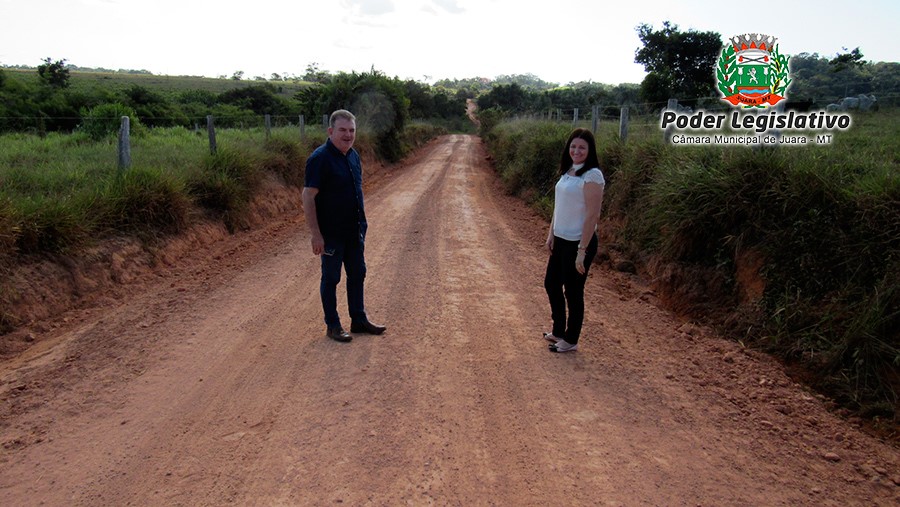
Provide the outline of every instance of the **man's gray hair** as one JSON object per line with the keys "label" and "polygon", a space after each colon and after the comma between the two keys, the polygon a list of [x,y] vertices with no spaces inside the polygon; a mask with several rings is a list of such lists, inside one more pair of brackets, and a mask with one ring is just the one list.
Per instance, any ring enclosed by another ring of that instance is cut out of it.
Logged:
{"label": "man's gray hair", "polygon": [[342,119],[354,122],[355,125],[356,121],[356,117],[352,113],[344,109],[340,109],[333,112],[330,117],[329,122],[329,127],[334,128],[335,124],[338,119]]}

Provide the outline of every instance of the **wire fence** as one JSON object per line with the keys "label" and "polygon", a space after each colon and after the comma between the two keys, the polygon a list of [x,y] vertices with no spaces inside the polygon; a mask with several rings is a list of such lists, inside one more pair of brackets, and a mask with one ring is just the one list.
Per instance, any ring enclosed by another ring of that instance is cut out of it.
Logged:
{"label": "wire fence", "polygon": [[[235,117],[224,117],[226,121],[240,118],[240,128],[244,130],[264,130],[266,142],[271,138],[273,129],[280,128],[297,128],[298,141],[306,140],[306,120],[304,115],[299,115],[295,118],[289,117],[298,120],[296,124],[292,123],[287,116],[274,116],[266,114],[260,117],[249,116]],[[127,115],[120,118],[121,123],[118,134],[118,163],[119,169],[125,169],[131,166],[130,132],[131,134],[130,119]],[[215,155],[218,150],[218,141],[216,125],[221,119],[209,114],[205,119],[204,125],[208,140],[210,154]],[[329,120],[328,114],[322,116],[322,127],[327,127]],[[194,127],[195,131],[200,132],[199,122]],[[258,124],[258,120],[262,120],[262,125]]]}
{"label": "wire fence", "polygon": [[[22,132],[42,135],[50,131],[76,131],[90,122],[118,122],[120,117],[93,116],[89,117],[57,116],[45,115],[47,116],[0,116],[0,133]],[[230,115],[214,115],[216,124],[220,128],[249,129],[270,127],[268,128],[300,127],[310,125],[318,125],[327,126],[328,116],[323,114],[323,118],[307,119],[302,115],[266,115],[252,114]],[[132,118],[133,126],[141,125],[150,128],[163,127],[182,127],[200,130],[206,127],[207,116],[148,116]],[[56,126],[66,127],[61,129]]]}
{"label": "wire fence", "polygon": [[[126,116],[115,118],[95,118],[41,116],[35,117],[0,117],[0,123],[16,122],[21,125],[35,125],[18,131],[45,136],[47,130],[41,126],[48,121],[69,122],[80,126],[89,121],[121,122],[118,128],[118,159],[120,169],[131,166],[130,137],[137,124],[152,128],[178,126],[192,129],[199,136],[205,132],[209,145],[209,152],[215,154],[218,149],[217,129],[236,129],[257,133],[264,141],[270,138],[274,129],[295,129],[297,141],[303,141],[307,136],[307,127],[315,127],[319,134],[327,128],[329,117],[326,113],[320,117],[308,118],[303,115],[264,115],[241,114],[237,115],[219,115],[139,118],[135,119]],[[575,127],[588,128],[598,136],[618,137],[621,143],[635,137],[642,139],[655,135],[666,140],[670,132],[665,132],[661,127],[661,112],[668,110],[690,112],[696,109],[712,113],[727,112],[735,108],[716,97],[703,97],[686,101],[694,106],[685,108],[676,98],[665,102],[630,104],[624,106],[595,104],[585,107],[559,108],[553,107],[538,111],[515,114],[512,119],[517,120],[525,119],[571,123]],[[900,95],[888,95],[883,103],[895,104]],[[360,129],[365,130],[365,118],[360,118]]]}
{"label": "wire fence", "polygon": [[[523,118],[558,121],[574,121],[591,120],[597,115],[601,121],[618,121],[621,110],[627,108],[632,118],[658,118],[660,113],[670,107],[671,98],[663,102],[630,103],[623,105],[590,105],[586,107],[575,107],[563,108],[553,107],[543,110],[523,112],[515,115],[516,118]],[[718,97],[709,96],[696,98],[677,98],[680,107],[688,107],[692,110],[703,110],[713,113],[730,111],[735,108]],[[827,105],[820,107],[814,107],[808,102],[790,102],[789,108],[801,110],[811,110],[826,109],[828,105],[840,107],[841,102],[846,98],[858,98],[858,95],[847,97],[835,97],[827,101]],[[872,105],[878,108],[883,108],[893,109],[900,105],[900,94],[878,96]]]}
{"label": "wire fence", "polygon": [[[614,105],[593,105],[586,108],[552,108],[512,115],[515,120],[534,120],[564,122],[571,123],[573,127],[589,128],[596,135],[603,133],[609,136],[618,136],[621,142],[626,142],[628,138],[637,136],[641,138],[658,135],[665,140],[669,140],[673,129],[663,130],[661,116],[666,110],[684,113],[692,113],[700,110],[713,114],[728,113],[736,110],[734,106],[730,105],[717,96],[708,96],[691,99],[669,99],[665,102],[651,102],[630,104],[622,106]],[[771,109],[781,112],[788,108],[800,111],[811,111],[858,112],[857,106],[847,106],[844,100],[860,98],[858,97],[835,97],[824,107],[813,107],[807,102],[792,103],[788,107],[783,101]],[[900,94],[882,95],[881,100],[870,100],[867,111],[877,111],[882,106],[887,110],[894,110],[900,103]],[[749,109],[746,114],[757,114],[761,109]]]}

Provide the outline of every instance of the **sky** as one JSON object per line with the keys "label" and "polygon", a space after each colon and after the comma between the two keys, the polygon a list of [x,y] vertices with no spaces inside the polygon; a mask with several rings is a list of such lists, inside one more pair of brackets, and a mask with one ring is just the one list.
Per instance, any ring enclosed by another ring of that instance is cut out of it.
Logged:
{"label": "sky", "polygon": [[528,74],[562,85],[586,81],[609,84],[640,83],[646,75],[642,65],[634,63],[635,51],[642,46],[635,28],[643,23],[658,29],[668,20],[681,30],[716,31],[725,41],[740,33],[763,33],[777,37],[781,54],[815,53],[827,57],[859,47],[866,61],[900,62],[900,45],[891,43],[900,21],[900,2],[895,0],[819,1],[807,0],[763,3],[661,0],[608,2],[597,0],[27,0],[0,0],[0,65],[39,66],[46,57],[82,67],[146,70],[158,75],[229,76],[242,70],[244,78],[303,75],[310,63],[329,73],[377,70],[389,76],[432,84],[438,80]]}

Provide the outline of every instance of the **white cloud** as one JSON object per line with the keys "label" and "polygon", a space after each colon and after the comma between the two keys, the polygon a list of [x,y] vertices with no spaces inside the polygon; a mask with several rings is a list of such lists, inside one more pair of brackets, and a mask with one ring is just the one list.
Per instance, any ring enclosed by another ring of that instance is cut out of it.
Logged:
{"label": "white cloud", "polygon": [[355,15],[356,14],[366,16],[378,16],[391,13],[396,9],[392,0],[342,0],[342,4],[346,7],[351,9]]}
{"label": "white cloud", "polygon": [[457,5],[457,0],[432,0],[432,3],[440,7],[447,12],[453,14],[461,14],[465,12],[465,9]]}

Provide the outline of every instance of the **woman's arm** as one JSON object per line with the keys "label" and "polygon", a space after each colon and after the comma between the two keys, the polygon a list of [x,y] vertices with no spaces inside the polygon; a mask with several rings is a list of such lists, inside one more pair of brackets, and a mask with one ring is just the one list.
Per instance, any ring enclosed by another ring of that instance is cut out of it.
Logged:
{"label": "woman's arm", "polygon": [[552,253],[554,241],[554,236],[553,232],[554,228],[554,222],[552,218],[550,225],[547,238],[545,244],[545,246],[550,253]]}
{"label": "woman's arm", "polygon": [[586,249],[595,231],[599,219],[604,193],[604,185],[593,182],[585,182],[583,188],[586,210],[585,219],[582,230],[581,239],[578,252],[576,259],[576,268],[581,275],[585,272],[584,263]]}

